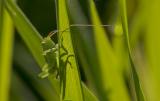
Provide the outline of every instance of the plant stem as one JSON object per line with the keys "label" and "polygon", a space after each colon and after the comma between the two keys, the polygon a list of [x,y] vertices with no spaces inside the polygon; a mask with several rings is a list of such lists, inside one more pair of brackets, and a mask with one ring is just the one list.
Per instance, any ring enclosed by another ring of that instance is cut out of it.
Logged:
{"label": "plant stem", "polygon": [[0,62],[0,101],[7,101],[9,100],[9,96],[10,82],[11,67],[12,61],[12,48],[14,36],[13,31],[14,33],[12,21],[9,15],[5,9],[3,13],[4,15],[3,23],[2,26],[3,24],[2,28],[1,41],[0,55],[1,53]]}

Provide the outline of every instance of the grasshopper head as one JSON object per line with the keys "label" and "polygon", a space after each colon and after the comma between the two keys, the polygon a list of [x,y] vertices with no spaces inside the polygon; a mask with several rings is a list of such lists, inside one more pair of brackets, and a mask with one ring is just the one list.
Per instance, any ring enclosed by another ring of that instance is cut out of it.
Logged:
{"label": "grasshopper head", "polygon": [[42,40],[41,44],[42,44],[43,51],[54,48],[56,44],[54,43],[50,37],[46,37]]}

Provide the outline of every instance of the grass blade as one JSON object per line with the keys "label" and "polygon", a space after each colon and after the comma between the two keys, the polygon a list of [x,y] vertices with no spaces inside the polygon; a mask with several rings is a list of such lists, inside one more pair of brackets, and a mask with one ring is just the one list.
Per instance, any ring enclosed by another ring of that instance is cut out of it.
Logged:
{"label": "grass blade", "polygon": [[123,31],[125,35],[126,44],[128,49],[130,62],[131,66],[131,69],[134,82],[135,89],[136,93],[137,101],[145,101],[145,100],[141,86],[137,72],[135,66],[133,62],[131,51],[130,43],[129,41],[128,26],[127,16],[126,5],[126,0],[119,0],[119,5],[121,13],[122,23]]}
{"label": "grass blade", "polygon": [[[83,94],[81,86],[81,82],[80,80],[78,68],[74,54],[74,52],[72,42],[70,31],[66,31],[68,32],[60,33],[59,34],[60,55],[60,67],[64,72],[62,72],[62,75],[64,75],[61,79],[63,78],[62,85],[61,84],[62,90],[61,94],[62,98],[62,99],[66,100],[79,101],[83,101]],[[64,0],[58,0],[57,4],[58,4],[57,14],[58,22],[58,28],[61,32],[62,31],[70,27],[69,23],[68,12],[67,14],[66,1]],[[66,65],[64,65],[64,61],[65,62],[67,62]],[[62,57],[61,57],[63,54],[67,54]],[[67,61],[69,60],[70,63],[68,63]],[[62,47],[63,46],[65,47]],[[71,56],[72,55],[74,56]],[[68,60],[67,59],[68,57]]]}
{"label": "grass blade", "polygon": [[146,0],[148,1],[143,0],[143,3],[147,3],[146,4],[147,7],[150,6],[150,8],[146,8],[147,14],[146,27],[146,31],[145,35],[147,35],[143,38],[145,38],[145,47],[147,59],[148,67],[148,72],[150,80],[149,79],[147,87],[148,89],[148,95],[149,101],[158,101],[160,99],[159,94],[160,88],[159,84],[160,85],[160,68],[160,48],[159,44],[160,40],[159,39],[160,35],[160,31],[159,26],[160,21],[159,16],[160,18],[160,13],[156,12],[160,10],[160,1],[158,0],[153,0],[151,4],[150,1]]}
{"label": "grass blade", "polygon": [[[97,14],[94,2],[91,0],[89,0],[90,8],[90,13],[92,17],[92,22],[94,25],[98,25],[93,29],[94,33],[94,38],[96,46],[99,62],[100,64],[99,69],[101,69],[103,83],[104,83],[103,85],[106,91],[109,89],[110,89],[112,93],[108,95],[108,98],[111,101],[117,101],[117,99],[123,99],[123,101],[128,101],[130,100],[129,97],[127,90],[127,89],[124,82],[122,72],[123,74],[122,68],[119,68],[115,54],[107,37],[104,29],[102,28],[104,27],[97,27],[101,25],[101,23],[99,19],[98,14]],[[101,97],[105,98],[106,95],[104,94],[103,94],[104,96]],[[108,99],[103,99],[103,100],[107,100]],[[97,75],[101,75],[99,74],[97,73]],[[113,77],[115,78],[112,78]]]}
{"label": "grass blade", "polygon": [[[42,49],[41,44],[42,38],[38,32],[25,16],[21,10],[19,8],[14,2],[11,1],[13,0],[7,0],[5,3],[5,7],[6,7],[13,20],[16,27],[19,32],[20,35],[26,44],[36,61],[41,68],[42,68],[45,63],[45,60],[42,54]],[[59,95],[59,82],[57,82],[57,80],[51,78],[53,77],[49,77],[49,79],[53,86],[57,94]]]}
{"label": "grass blade", "polygon": [[[2,31],[2,27],[3,15],[3,1],[5,0],[0,0],[0,31]],[[1,39],[1,34],[0,37]],[[0,42],[0,44],[1,44],[1,43]]]}
{"label": "grass blade", "polygon": [[0,55],[0,101],[8,101],[9,96],[10,80],[11,73],[12,55],[12,50],[13,46],[12,48],[14,36],[13,32],[14,33],[12,21],[9,15],[5,9],[2,14],[4,14],[3,17],[4,15],[3,24],[2,22],[1,38]]}
{"label": "grass blade", "polygon": [[[29,48],[34,57],[40,66],[42,67],[45,62],[44,60],[44,56],[43,58],[41,54],[42,52],[41,45],[40,41],[41,43],[42,38],[35,28],[34,28],[22,12],[18,7],[18,6],[11,1],[7,1],[6,6],[6,7],[14,20],[14,22],[17,28],[20,33],[20,34]],[[54,80],[52,80],[52,77],[50,78],[49,79],[53,85],[59,95],[60,90],[59,92],[59,82],[58,82]],[[88,94],[92,94],[89,92],[85,93]],[[32,44],[33,43],[36,45],[32,46]],[[33,38],[36,37],[35,39]]]}
{"label": "grass blade", "polygon": [[97,97],[90,91],[84,83],[82,83],[83,91],[84,97],[84,101],[99,101]]}
{"label": "grass blade", "polygon": [[29,21],[18,7],[12,0],[8,0],[5,2],[5,6],[7,9],[12,18],[17,29],[20,33],[19,33],[20,35],[23,39],[27,45],[27,46],[32,53],[34,53],[31,55],[33,55],[37,62],[40,66],[41,67],[43,66],[45,61],[44,60],[43,56],[39,54],[42,54],[41,43],[42,38],[38,32]]}

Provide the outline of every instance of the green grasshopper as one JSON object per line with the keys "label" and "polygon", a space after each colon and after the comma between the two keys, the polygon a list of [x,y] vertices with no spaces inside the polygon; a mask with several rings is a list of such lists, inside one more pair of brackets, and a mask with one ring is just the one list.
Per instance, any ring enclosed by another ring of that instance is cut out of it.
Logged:
{"label": "green grasshopper", "polygon": [[49,35],[43,39],[41,43],[43,50],[43,55],[45,59],[46,62],[42,68],[42,71],[39,75],[39,77],[44,78],[48,77],[50,74],[56,75],[57,76],[59,71],[58,64],[58,55],[59,57],[58,52],[59,47],[58,44],[54,43],[54,41],[52,41],[51,37],[59,31],[54,31],[50,33],[49,34]]}
{"label": "green grasshopper", "polygon": [[[54,43],[56,42],[52,41],[51,37],[58,32],[62,32],[62,33],[66,31],[67,29],[68,31],[68,27],[66,30],[62,31],[57,31],[57,30],[50,32],[48,36],[43,39],[41,43],[42,45],[43,51],[43,55],[45,59],[46,62],[42,68],[42,72],[38,75],[39,77],[44,78],[49,77],[47,76],[52,75],[56,77],[56,78],[59,77],[60,71],[63,72],[62,75],[63,77],[65,73],[65,68],[63,71],[60,67],[59,69],[59,63],[64,66],[67,65],[68,62],[71,66],[71,63],[69,62],[69,58],[73,56],[74,55],[70,55],[63,45],[62,43],[61,45]],[[59,50],[61,47],[64,51],[64,53],[59,56]],[[61,58],[59,61],[59,57],[62,58],[63,56],[67,56],[67,57],[66,61],[62,61]],[[62,41],[63,43],[63,39],[62,37]]]}
{"label": "green grasshopper", "polygon": [[[69,58],[74,56],[73,54],[69,54],[67,50],[63,45],[63,40],[62,36],[60,37],[61,41],[61,43],[57,44],[53,41],[52,41],[51,37],[55,34],[59,32],[61,32],[61,36],[62,34],[62,33],[68,30],[72,27],[87,27],[85,26],[89,27],[98,26],[96,25],[90,25],[76,24],[72,25],[74,24],[70,25],[70,27],[65,29],[66,30],[60,31],[56,30],[51,32],[48,36],[43,39],[41,43],[43,50],[43,55],[45,59],[46,62],[42,68],[42,71],[38,76],[42,78],[47,78],[48,76],[52,76],[59,80],[60,80],[60,85],[61,85],[65,86],[63,88],[63,99],[65,95],[66,81],[66,68],[62,68],[62,67],[66,67],[67,64],[69,64],[72,69],[72,66],[70,62],[69,63]],[[62,49],[64,50],[63,54],[59,55],[59,50]],[[109,25],[99,25],[100,27],[102,26],[106,27],[104,26],[111,26]],[[64,60],[62,60],[62,56],[63,57],[66,56],[66,59]],[[66,101],[72,101],[70,100],[63,100]],[[59,65],[60,63],[61,67]]]}
{"label": "green grasshopper", "polygon": [[[68,62],[71,66],[71,63],[69,62],[69,58],[73,56],[73,55],[70,54],[70,56],[68,52],[64,47],[62,43],[61,45],[54,43],[56,42],[52,41],[51,37],[55,34],[59,32],[63,32],[62,33],[68,30],[72,27],[95,27],[93,26],[105,27],[112,26],[110,25],[91,25],[77,24],[73,24],[71,25],[69,26],[71,27],[64,29],[66,30],[60,31],[56,30],[51,32],[50,34],[49,32],[49,35],[43,39],[41,43],[42,45],[43,51],[43,55],[45,58],[46,63],[44,65],[42,68],[42,72],[39,75],[39,77],[44,78],[48,77],[50,75],[55,75],[53,76],[58,77],[61,70],[62,71],[64,72],[62,74],[64,77],[65,73],[65,68],[63,71],[60,67],[59,69],[59,63],[61,63],[61,65],[67,65]],[[67,55],[67,58],[65,62],[60,59],[59,61],[59,48],[62,48],[64,50],[64,54],[61,55],[60,58]],[[63,39],[62,40],[63,42]]]}

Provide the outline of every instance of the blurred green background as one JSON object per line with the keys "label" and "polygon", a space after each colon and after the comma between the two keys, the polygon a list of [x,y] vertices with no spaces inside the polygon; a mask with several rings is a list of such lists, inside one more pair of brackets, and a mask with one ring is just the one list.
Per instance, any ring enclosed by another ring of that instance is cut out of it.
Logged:
{"label": "blurred green background", "polygon": [[[160,30],[159,26],[160,22],[160,0],[154,0],[150,1],[148,0],[126,0],[126,4],[127,16],[130,44],[131,49],[133,58],[135,64],[135,68],[137,72],[141,87],[146,101],[159,101],[160,81],[160,42]],[[10,48],[12,52],[13,56],[12,61],[12,66],[10,74],[11,78],[9,81],[11,81],[9,89],[9,96],[8,101],[58,101],[59,99],[54,90],[54,89],[49,80],[45,79],[41,79],[37,76],[41,71],[39,68],[39,66],[29,51],[24,41],[18,33],[17,29],[14,28],[14,39],[12,40],[13,48],[14,49]],[[115,89],[119,90],[125,88],[124,92],[127,92],[127,98],[125,99],[116,99],[119,101],[145,101],[140,98],[136,100],[136,95],[131,75],[129,62],[127,48],[125,44],[125,37],[123,31],[120,11],[119,0],[94,0],[101,23],[105,25],[112,25],[108,27],[104,27],[104,30],[108,39],[113,53],[116,58],[116,62],[113,62],[117,67],[114,73],[120,73],[115,75],[113,73],[109,78],[114,81],[110,84],[114,83]],[[54,0],[17,0],[16,2],[23,12],[33,25],[43,37],[47,36],[49,32],[57,29],[57,24],[55,4]],[[69,0],[68,5],[69,16],[72,24],[83,21],[87,24],[93,24],[92,19],[94,18],[90,12],[87,0],[76,0],[80,6],[75,7],[76,3]],[[80,78],[95,95],[98,96],[94,86],[91,83],[89,79],[83,64],[81,60],[82,58],[77,55],[77,62],[79,66],[80,74]],[[79,27],[77,33],[81,32],[88,33],[87,31],[91,31],[90,34],[94,32],[92,28],[87,28],[87,30],[83,31],[83,28]],[[119,76],[122,81],[122,87],[118,88],[118,82],[116,85],[116,79],[117,75]],[[0,27],[0,39],[1,37],[0,46],[0,51],[4,48],[3,44],[1,26]],[[112,89],[108,89],[106,92],[108,98],[112,93]],[[3,15],[0,15],[0,25],[5,18],[1,19]],[[57,37],[52,39],[57,43]],[[108,56],[108,60],[103,61],[113,61]],[[2,58],[1,58],[3,54],[0,53],[0,62]],[[82,12],[75,11],[80,8]],[[76,48],[74,53],[78,52]],[[107,100],[110,101],[116,101],[116,100]],[[79,13],[77,18],[77,12]],[[90,51],[94,51],[91,48]],[[131,100],[126,100],[128,98]]]}

